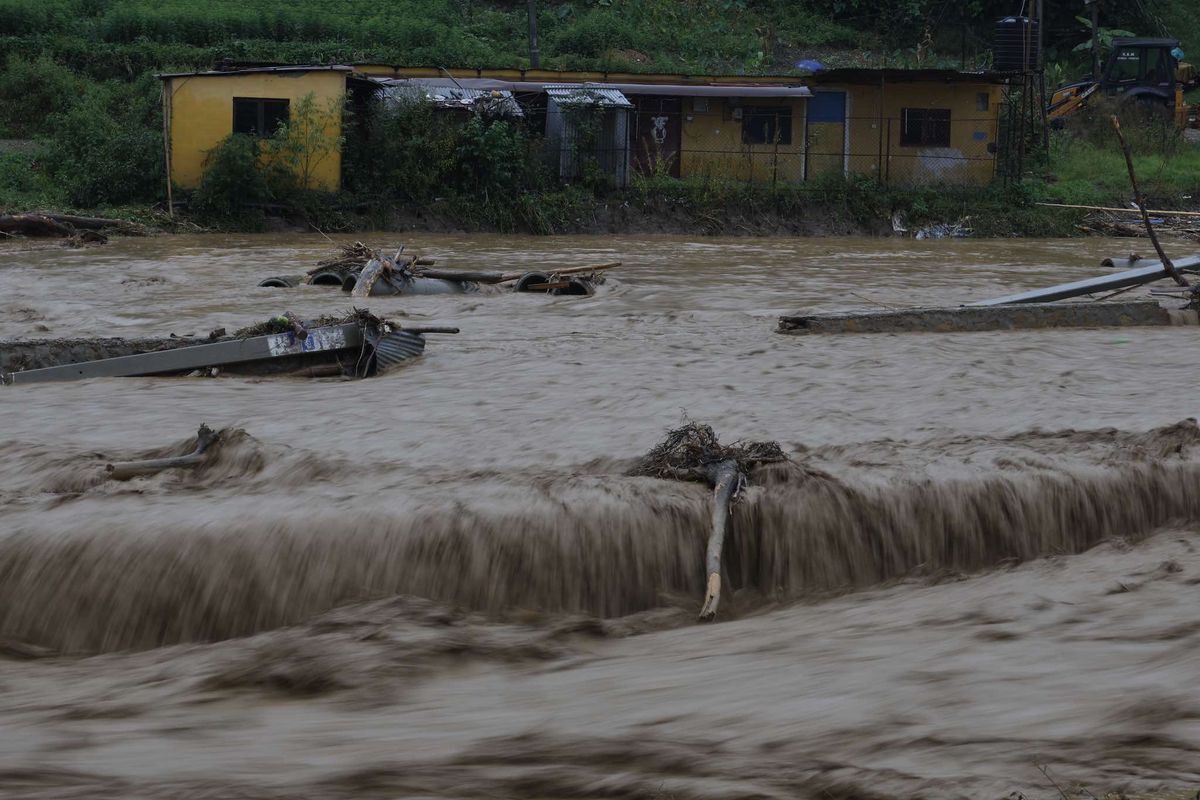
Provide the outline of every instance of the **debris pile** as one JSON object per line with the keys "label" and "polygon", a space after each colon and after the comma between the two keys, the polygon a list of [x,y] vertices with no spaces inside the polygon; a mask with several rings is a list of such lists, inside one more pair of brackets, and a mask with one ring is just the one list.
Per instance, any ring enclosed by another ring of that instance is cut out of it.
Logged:
{"label": "debris pile", "polygon": [[[1120,238],[1146,238],[1148,235],[1139,220],[1126,218],[1128,214],[1139,214],[1136,208],[1127,212],[1095,211],[1088,214],[1076,228],[1081,232],[1093,235]],[[1169,217],[1151,217],[1151,222],[1160,233],[1194,241],[1200,241],[1200,219],[1178,216]]]}
{"label": "debris pile", "polygon": [[336,254],[319,262],[315,268],[302,275],[275,276],[259,282],[259,287],[292,288],[300,285],[337,286],[354,297],[472,293],[488,291],[503,292],[530,292],[557,295],[588,296],[594,293],[595,287],[605,282],[604,271],[620,266],[620,262],[532,271],[506,271],[451,269],[438,267],[435,259],[416,255],[405,255],[403,245],[391,257],[360,242],[341,246]]}
{"label": "debris pile", "polygon": [[721,445],[711,426],[691,422],[669,432],[667,436],[641,459],[632,471],[632,475],[682,480],[707,480],[706,473],[711,465],[729,461],[735,462],[740,472],[747,474],[761,464],[785,461],[787,457],[778,442],[736,442],[731,445]]}
{"label": "debris pile", "polygon": [[631,474],[667,479],[703,481],[713,487],[714,495],[711,532],[706,549],[706,595],[698,617],[708,621],[715,617],[720,602],[722,564],[721,559],[731,506],[742,494],[748,483],[750,471],[762,464],[784,461],[787,457],[777,442],[739,442],[726,446],[720,444],[711,426],[690,422],[668,433],[665,439],[639,461]]}

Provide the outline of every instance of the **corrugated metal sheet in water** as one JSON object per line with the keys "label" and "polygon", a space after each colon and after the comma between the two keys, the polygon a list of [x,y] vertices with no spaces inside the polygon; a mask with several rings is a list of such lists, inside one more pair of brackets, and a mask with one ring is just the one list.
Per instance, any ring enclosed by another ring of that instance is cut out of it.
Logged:
{"label": "corrugated metal sheet in water", "polygon": [[396,331],[383,335],[375,345],[377,372],[382,373],[401,363],[420,356],[425,348],[425,340],[422,335],[401,331]]}

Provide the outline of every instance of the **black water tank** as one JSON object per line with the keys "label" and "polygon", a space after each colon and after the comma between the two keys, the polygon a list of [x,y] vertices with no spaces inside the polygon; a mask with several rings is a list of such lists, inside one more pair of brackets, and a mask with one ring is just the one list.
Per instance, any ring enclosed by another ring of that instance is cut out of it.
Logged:
{"label": "black water tank", "polygon": [[1036,70],[1038,61],[1038,30],[1039,22],[1023,16],[1013,16],[996,21],[993,52],[994,56],[994,70],[1001,72],[1020,72],[1026,70]]}

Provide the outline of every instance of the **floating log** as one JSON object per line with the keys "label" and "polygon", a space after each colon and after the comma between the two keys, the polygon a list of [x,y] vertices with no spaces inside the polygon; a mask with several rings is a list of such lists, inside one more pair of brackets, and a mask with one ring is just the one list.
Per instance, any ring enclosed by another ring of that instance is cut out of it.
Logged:
{"label": "floating log", "polygon": [[47,237],[70,237],[74,232],[74,228],[43,214],[24,213],[0,215],[0,232],[30,236]]}
{"label": "floating log", "polygon": [[108,218],[84,216],[41,211],[36,213],[60,223],[66,224],[78,229],[98,230],[111,229],[116,229],[126,232],[143,232],[142,226],[125,220]]}
{"label": "floating log", "polygon": [[[453,269],[422,269],[413,270],[415,274],[425,277],[482,283],[500,283],[518,280],[529,272],[528,271],[512,272],[459,270]],[[544,270],[547,275],[562,276],[584,274],[612,269],[621,266],[621,262],[612,262],[602,264]]]}
{"label": "floating log", "polygon": [[1061,303],[1028,304],[994,307],[975,306],[800,314],[780,317],[778,333],[792,334],[899,333],[906,332],[959,332],[1059,328],[1193,325],[1200,324],[1197,311],[1185,309],[1173,310],[1162,308],[1157,301],[1133,301],[1129,302]]}
{"label": "floating log", "polygon": [[138,476],[156,474],[167,469],[196,467],[206,460],[206,453],[212,445],[219,441],[219,434],[214,432],[203,423],[198,430],[195,449],[191,453],[182,456],[127,462],[115,462],[105,465],[109,479],[125,481]]}

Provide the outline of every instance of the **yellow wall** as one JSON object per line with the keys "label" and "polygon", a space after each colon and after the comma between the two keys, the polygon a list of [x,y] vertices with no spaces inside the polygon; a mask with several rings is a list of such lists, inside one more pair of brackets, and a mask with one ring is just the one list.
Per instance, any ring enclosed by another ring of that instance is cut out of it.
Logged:
{"label": "yellow wall", "polygon": [[[994,177],[995,156],[987,146],[997,144],[1002,87],[986,83],[911,82],[907,83],[888,83],[883,86],[817,84],[813,90],[845,90],[848,94],[849,172],[877,176],[881,167],[885,181],[896,183],[947,183],[984,185]],[[901,121],[904,108],[950,109],[951,115],[951,135],[949,148],[901,146]],[[988,96],[988,110],[980,110],[977,104],[980,93]],[[880,120],[880,92],[883,98]]]}
{"label": "yellow wall", "polygon": [[[310,92],[314,95],[317,108],[323,112],[334,104],[340,105],[345,92],[346,73],[337,71],[314,71],[185,76],[165,79],[166,108],[169,112],[171,177],[175,186],[186,189],[195,188],[199,182],[207,153],[233,132],[233,97],[289,99],[292,108]],[[331,191],[340,188],[341,153],[336,150],[323,158],[313,169],[313,187]],[[331,114],[326,129],[326,136],[337,137],[341,135],[341,114]]]}
{"label": "yellow wall", "polygon": [[745,144],[742,140],[742,121],[733,118],[734,105],[727,98],[708,98],[708,112],[696,112],[693,98],[683,98],[683,110],[680,177],[716,177],[764,182],[779,181],[797,181],[803,179],[804,101],[799,99],[779,99],[759,98],[742,100],[740,105],[784,107],[791,109],[792,133],[790,144]]}

